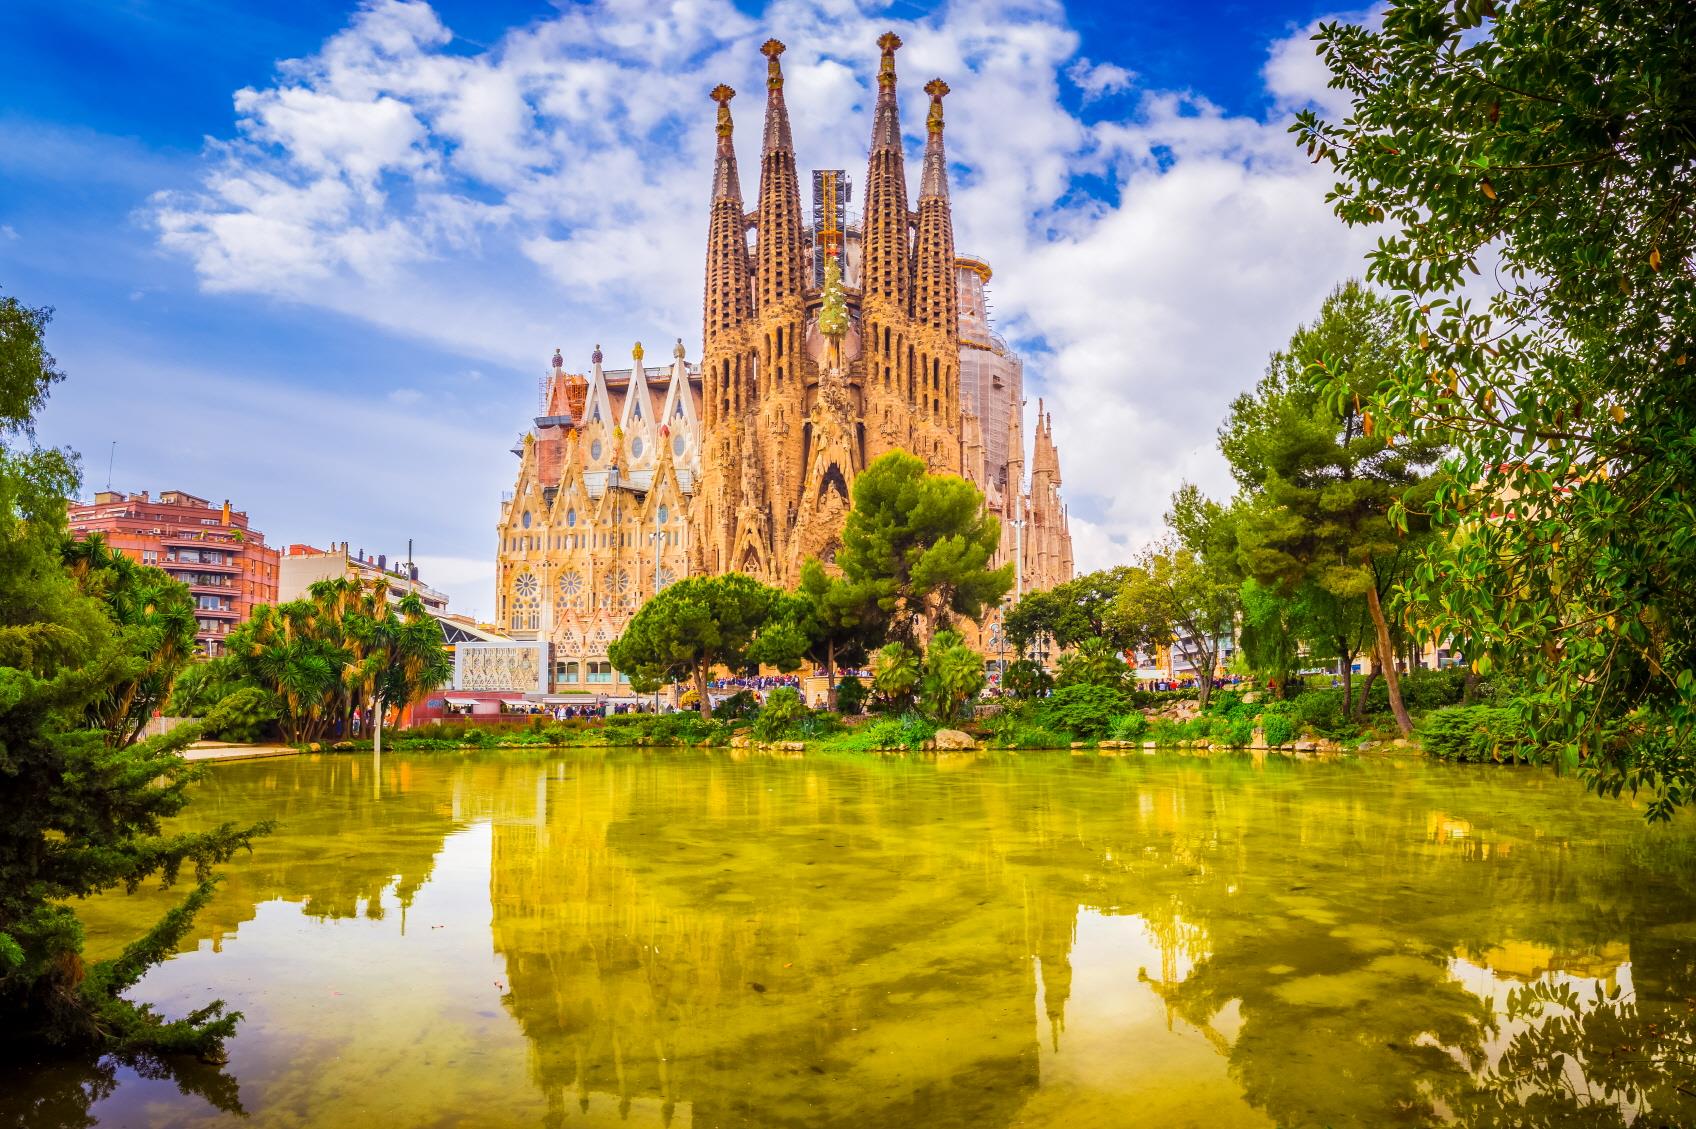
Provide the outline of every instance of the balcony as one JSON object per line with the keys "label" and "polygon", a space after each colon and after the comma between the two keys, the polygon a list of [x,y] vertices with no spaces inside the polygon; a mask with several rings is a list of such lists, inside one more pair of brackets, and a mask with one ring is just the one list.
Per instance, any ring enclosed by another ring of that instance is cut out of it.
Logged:
{"label": "balcony", "polygon": [[239,618],[240,613],[235,607],[223,608],[196,607],[194,611],[195,615],[222,618],[233,620]]}
{"label": "balcony", "polygon": [[177,573],[210,572],[226,575],[239,575],[242,571],[240,564],[217,564],[200,561],[184,561],[167,559],[158,562],[157,566],[171,574],[177,579],[185,579]]}
{"label": "balcony", "polygon": [[224,578],[221,583],[209,583],[198,581],[185,581],[193,595],[229,595],[235,592],[236,586]]}

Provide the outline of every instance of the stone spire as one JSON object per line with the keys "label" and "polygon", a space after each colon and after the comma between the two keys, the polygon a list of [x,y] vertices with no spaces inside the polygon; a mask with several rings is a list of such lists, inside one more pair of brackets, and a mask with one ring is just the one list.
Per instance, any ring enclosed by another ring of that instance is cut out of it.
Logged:
{"label": "stone spire", "polygon": [[947,84],[938,77],[924,87],[931,99],[927,120],[927,138],[918,211],[918,236],[915,265],[914,318],[920,324],[946,331],[952,339],[958,336],[958,297],[955,253],[947,179],[947,162],[943,139],[943,98],[949,91]]}
{"label": "stone spire", "polygon": [[802,217],[798,177],[789,121],[783,94],[783,77],[779,60],[785,45],[772,38],[760,48],[768,60],[768,97],[763,141],[757,219],[758,237],[756,270],[757,306],[763,311],[785,299],[800,297],[803,283]]}
{"label": "stone spire", "polygon": [[742,200],[733,141],[733,128],[729,103],[735,92],[723,83],[712,90],[711,97],[717,104],[717,149],[709,225],[704,316],[704,337],[709,346],[717,337],[746,323],[752,317],[752,300]]}
{"label": "stone spire", "polygon": [[902,42],[894,33],[886,33],[877,41],[882,52],[863,214],[863,291],[868,306],[883,300],[903,308],[909,304],[910,284],[909,243],[909,215],[897,95],[894,54]]}

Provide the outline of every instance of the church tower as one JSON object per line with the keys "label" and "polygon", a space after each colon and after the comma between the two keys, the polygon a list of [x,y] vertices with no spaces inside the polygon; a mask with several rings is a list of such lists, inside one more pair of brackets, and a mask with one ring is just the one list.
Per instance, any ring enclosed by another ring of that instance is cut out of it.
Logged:
{"label": "church tower", "polygon": [[780,61],[785,44],[771,38],[760,47],[767,60],[767,106],[763,135],[757,225],[756,271],[757,323],[754,345],[759,376],[757,441],[768,478],[765,486],[770,534],[763,548],[774,572],[788,572],[784,551],[796,522],[802,460],[791,451],[806,414],[806,383],[802,362],[805,315],[803,291],[808,275],[799,183]]}
{"label": "church tower", "polygon": [[769,546],[769,530],[762,530],[758,492],[750,490],[762,479],[758,447],[749,441],[755,397],[752,383],[754,362],[749,346],[754,307],[744,212],[733,139],[733,124],[729,105],[735,91],[721,83],[710,94],[717,107],[717,146],[710,210],[705,286],[702,366],[704,423],[702,502],[696,510],[692,554],[701,571],[714,573],[738,569],[764,572],[770,557],[758,551],[762,542]]}

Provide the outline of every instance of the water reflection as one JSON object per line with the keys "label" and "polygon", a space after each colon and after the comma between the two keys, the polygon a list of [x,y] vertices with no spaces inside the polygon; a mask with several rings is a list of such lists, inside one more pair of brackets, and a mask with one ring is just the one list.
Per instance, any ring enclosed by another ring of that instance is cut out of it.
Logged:
{"label": "water reflection", "polygon": [[[278,817],[284,829],[233,871],[192,950],[147,978],[140,991],[169,1009],[218,993],[248,1013],[229,1065],[253,1124],[355,1124],[380,1112],[396,1123],[571,1125],[932,1126],[1686,1124],[1696,1121],[1692,1014],[1696,986],[1696,857],[1687,825],[1669,833],[1546,775],[1408,764],[1152,759],[767,760],[613,754],[563,758],[414,759],[389,753],[374,784],[369,760],[330,757],[221,767],[202,792],[197,819]],[[31,1124],[123,1122],[142,1100],[187,1124],[230,1120],[200,1099],[167,1101],[123,1067],[107,1082],[84,1080],[85,1118],[41,1116]],[[92,911],[100,943],[118,944],[146,915],[134,900],[104,899]],[[0,1100],[7,1117],[63,1085],[39,1073]]]}

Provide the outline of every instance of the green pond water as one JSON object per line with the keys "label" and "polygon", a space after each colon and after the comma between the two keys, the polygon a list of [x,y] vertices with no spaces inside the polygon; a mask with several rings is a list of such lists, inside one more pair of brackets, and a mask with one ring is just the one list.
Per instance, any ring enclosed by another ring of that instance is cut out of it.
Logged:
{"label": "green pond water", "polygon": [[[226,884],[178,955],[146,976],[134,993],[174,1016],[217,997],[246,1013],[223,1069],[114,1062],[23,1066],[0,1073],[0,1124],[32,1125],[981,1127],[1533,1125],[1696,1125],[1696,833],[1688,816],[1668,829],[1543,771],[1442,766],[1415,760],[1067,756],[784,759],[637,750],[472,755],[327,755],[220,765],[198,786],[188,822],[279,820],[277,832],[227,868]],[[107,955],[147,925],[175,895],[146,891],[85,904],[91,951]]]}

